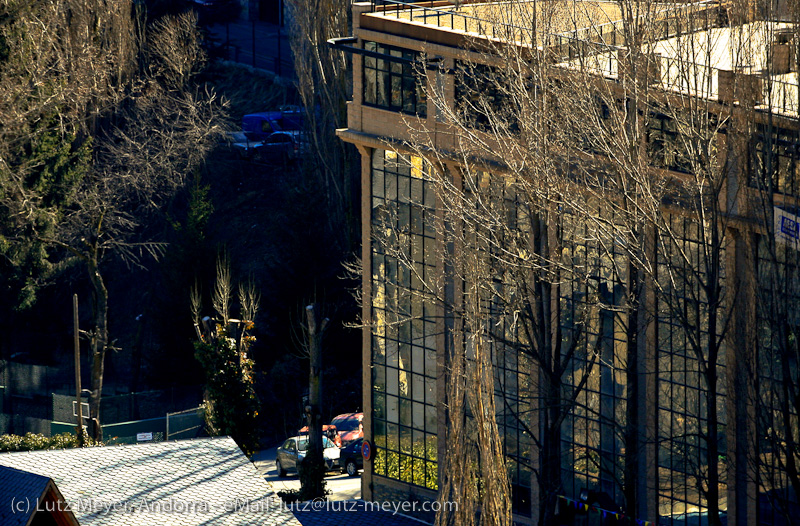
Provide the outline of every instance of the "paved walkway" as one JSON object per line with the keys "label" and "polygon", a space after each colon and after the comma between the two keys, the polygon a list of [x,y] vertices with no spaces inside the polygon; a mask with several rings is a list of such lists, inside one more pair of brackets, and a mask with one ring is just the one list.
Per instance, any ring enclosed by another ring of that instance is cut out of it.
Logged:
{"label": "paved walkway", "polygon": [[[367,509],[367,503],[359,500],[355,501],[333,501],[325,503],[310,503],[298,504],[302,509],[292,511],[295,517],[303,526],[338,526],[342,525],[353,526],[421,526],[429,524],[411,517],[386,511]],[[315,504],[321,508],[318,512],[311,509]]]}
{"label": "paved walkway", "polygon": [[[285,477],[279,477],[275,464],[276,448],[270,448],[256,453],[250,458],[259,473],[276,493],[283,490],[300,489],[300,482],[298,477],[292,474]],[[361,477],[351,477],[345,474],[329,473],[325,478],[327,488],[330,492],[329,499],[335,501],[355,500],[361,498]]]}
{"label": "paved walkway", "polygon": [[[326,477],[327,487],[332,493],[327,502],[317,502],[299,503],[292,506],[286,506],[297,521],[303,526],[338,526],[342,525],[353,526],[422,526],[428,523],[406,515],[391,508],[392,503],[385,503],[383,509],[379,509],[372,505],[360,500],[360,478],[341,475],[333,477]],[[256,452],[251,459],[261,477],[265,479],[275,492],[292,487],[299,488],[299,482],[296,477],[278,477],[274,467],[276,448],[272,448]],[[284,523],[275,523],[287,526],[296,526],[292,521]]]}

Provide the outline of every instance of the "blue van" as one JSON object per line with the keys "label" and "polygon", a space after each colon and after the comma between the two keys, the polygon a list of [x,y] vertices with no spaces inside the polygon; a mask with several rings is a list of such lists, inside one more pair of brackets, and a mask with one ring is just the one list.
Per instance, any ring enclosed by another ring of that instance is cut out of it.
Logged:
{"label": "blue van", "polygon": [[243,116],[242,121],[242,130],[251,141],[263,141],[271,134],[279,131],[297,134],[302,130],[303,124],[303,114],[299,111],[283,112],[285,111],[270,111],[250,114]]}

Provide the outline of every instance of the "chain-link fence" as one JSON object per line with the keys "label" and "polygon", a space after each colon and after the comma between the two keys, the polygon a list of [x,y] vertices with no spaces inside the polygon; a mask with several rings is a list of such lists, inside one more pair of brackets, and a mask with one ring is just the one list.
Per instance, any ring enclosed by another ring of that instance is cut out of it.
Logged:
{"label": "chain-link fence", "polygon": [[[172,413],[168,413],[161,417],[103,425],[103,442],[107,445],[132,444],[146,442],[158,442],[168,440],[194,438],[205,435],[205,418],[204,405],[194,408]],[[74,433],[76,428],[73,417],[72,422],[51,422],[51,435],[62,433]]]}
{"label": "chain-link fence", "polygon": [[[104,396],[101,403],[101,420],[106,424],[114,424],[162,417],[169,412],[181,411],[188,407],[196,407],[202,402],[202,386],[190,386],[161,390],[138,392],[118,395]],[[52,398],[52,415],[49,415],[52,420],[58,422],[74,422],[76,417],[75,396],[53,393]],[[90,417],[86,405],[83,405],[83,415],[88,421]],[[83,397],[83,404],[88,403],[88,397]]]}
{"label": "chain-link fence", "polygon": [[183,439],[197,437],[204,429],[205,414],[204,407],[202,405],[195,408],[183,411],[166,414],[166,425],[165,432],[167,440]]}

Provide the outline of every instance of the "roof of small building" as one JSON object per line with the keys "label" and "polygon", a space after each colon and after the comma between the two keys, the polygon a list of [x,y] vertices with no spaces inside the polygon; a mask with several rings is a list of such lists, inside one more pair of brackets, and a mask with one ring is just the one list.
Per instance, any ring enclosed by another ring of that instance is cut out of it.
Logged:
{"label": "roof of small building", "polygon": [[[43,495],[51,482],[50,478],[25,471],[8,467],[0,466],[0,524],[7,526],[27,525],[29,517],[35,510],[35,504]],[[18,502],[22,507],[14,507]]]}
{"label": "roof of small building", "polygon": [[53,479],[81,526],[151,526],[155,524],[169,526],[263,525],[268,526],[332,526],[346,522],[354,526],[414,526],[422,522],[403,515],[404,508],[396,508],[388,502],[377,508],[361,501],[334,502],[321,507],[302,504],[293,509],[281,504],[279,499],[232,439],[224,437],[129,445],[10,453],[0,454],[0,524],[6,526],[25,525],[29,515],[20,522],[12,522],[22,516],[5,515],[11,508],[9,499],[27,497],[33,500],[39,497]]}
{"label": "roof of small building", "polygon": [[232,439],[225,437],[131,445],[10,453],[0,455],[0,465],[28,471],[41,475],[41,479],[53,478],[81,525],[86,526],[215,525],[287,524],[298,525],[297,521],[289,511],[280,507],[272,490]]}

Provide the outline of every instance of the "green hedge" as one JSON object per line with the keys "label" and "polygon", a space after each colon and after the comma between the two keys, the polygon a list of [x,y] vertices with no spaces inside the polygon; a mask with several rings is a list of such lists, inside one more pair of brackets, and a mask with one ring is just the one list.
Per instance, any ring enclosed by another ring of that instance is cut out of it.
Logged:
{"label": "green hedge", "polygon": [[375,473],[430,489],[438,490],[437,465],[436,461],[424,460],[426,458],[436,458],[436,451],[420,442],[412,444],[410,455],[382,448],[376,447],[374,466]]}
{"label": "green hedge", "polygon": [[[63,433],[48,437],[40,434],[28,433],[23,436],[10,434],[0,435],[0,452],[64,449],[79,447],[78,438],[75,433]],[[103,445],[99,442],[96,442],[85,434],[84,436],[86,446],[92,446]]]}

